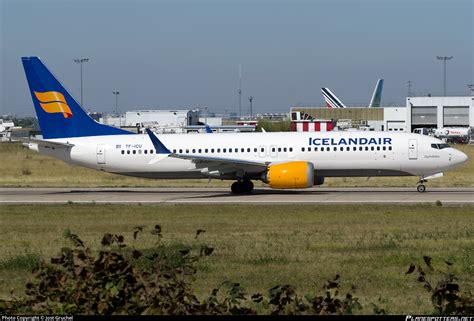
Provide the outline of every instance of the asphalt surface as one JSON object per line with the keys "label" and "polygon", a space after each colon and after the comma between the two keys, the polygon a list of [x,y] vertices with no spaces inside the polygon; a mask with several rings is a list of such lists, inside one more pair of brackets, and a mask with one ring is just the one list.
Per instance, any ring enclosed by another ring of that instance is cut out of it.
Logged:
{"label": "asphalt surface", "polygon": [[416,187],[408,188],[321,188],[317,187],[303,190],[275,190],[263,188],[256,189],[251,195],[231,195],[229,189],[225,188],[0,188],[0,204],[56,204],[72,202],[77,203],[94,203],[101,204],[112,203],[116,204],[139,203],[146,204],[169,203],[205,203],[214,204],[233,203],[238,204],[247,203],[280,203],[303,204],[307,203],[322,204],[402,204],[433,203],[440,201],[444,204],[474,204],[474,188],[427,188],[425,193],[417,193]]}

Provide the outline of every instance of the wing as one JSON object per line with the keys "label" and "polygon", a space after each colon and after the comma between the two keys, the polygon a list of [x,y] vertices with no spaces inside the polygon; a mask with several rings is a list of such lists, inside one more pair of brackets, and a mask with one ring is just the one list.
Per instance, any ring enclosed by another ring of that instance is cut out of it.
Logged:
{"label": "wing", "polygon": [[32,144],[37,144],[38,146],[42,146],[48,148],[69,148],[73,146],[74,146],[74,144],[59,142],[50,141],[31,138],[25,138],[17,137],[19,138],[14,138],[25,143]]}
{"label": "wing", "polygon": [[146,130],[158,154],[169,154],[166,156],[170,157],[189,160],[196,164],[196,168],[201,169],[203,173],[207,174],[210,176],[220,176],[232,174],[238,176],[242,176],[246,173],[251,174],[256,174],[261,173],[267,170],[268,163],[235,159],[204,156],[179,154],[173,153],[161,142],[151,130],[147,129]]}
{"label": "wing", "polygon": [[220,174],[227,174],[239,172],[243,172],[253,174],[264,172],[267,169],[268,163],[262,162],[258,162],[235,159],[202,156],[190,155],[185,155],[172,153],[168,156],[170,157],[190,160],[196,164],[196,168],[205,170],[204,172]]}

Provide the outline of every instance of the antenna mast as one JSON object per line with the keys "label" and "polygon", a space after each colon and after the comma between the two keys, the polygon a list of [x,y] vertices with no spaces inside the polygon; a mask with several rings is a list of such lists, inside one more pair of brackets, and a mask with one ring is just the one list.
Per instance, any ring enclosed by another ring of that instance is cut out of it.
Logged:
{"label": "antenna mast", "polygon": [[239,64],[239,86],[238,90],[239,98],[239,120],[241,117],[241,98],[242,92],[241,83],[242,77],[241,64]]}

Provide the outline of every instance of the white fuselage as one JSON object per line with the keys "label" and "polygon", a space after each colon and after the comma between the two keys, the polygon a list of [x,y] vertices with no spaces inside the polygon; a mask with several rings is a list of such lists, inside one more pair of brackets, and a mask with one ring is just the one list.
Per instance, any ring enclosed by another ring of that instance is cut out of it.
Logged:
{"label": "white fuselage", "polygon": [[[333,176],[405,176],[409,175],[428,176],[445,171],[467,160],[467,155],[451,147],[440,149],[434,148],[432,144],[443,144],[440,140],[427,136],[405,133],[375,132],[285,132],[272,133],[241,133],[170,135],[158,135],[159,139],[169,150],[178,154],[191,155],[260,162],[269,164],[296,161],[307,161],[313,163],[316,176],[328,177]],[[41,153],[61,159],[66,162],[103,171],[132,176],[155,178],[201,178],[209,176],[191,160],[173,158],[165,154],[157,154],[148,135],[137,134],[55,139],[50,141],[73,143],[73,147],[55,149],[35,146]]]}

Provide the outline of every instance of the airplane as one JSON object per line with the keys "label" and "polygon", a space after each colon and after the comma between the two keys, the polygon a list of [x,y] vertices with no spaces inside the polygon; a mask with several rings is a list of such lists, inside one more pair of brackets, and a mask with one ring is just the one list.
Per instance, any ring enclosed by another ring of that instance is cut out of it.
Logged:
{"label": "airplane", "polygon": [[[329,90],[329,88],[324,87],[321,88],[322,94],[328,108],[347,108],[337,96]],[[368,107],[370,108],[375,107],[380,107],[381,98],[384,79],[378,79]]]}
{"label": "airplane", "polygon": [[159,179],[212,178],[235,181],[230,188],[233,194],[251,193],[254,187],[253,180],[262,181],[275,189],[300,189],[323,184],[325,177],[420,176],[417,189],[420,193],[425,191],[424,183],[429,179],[441,176],[443,172],[466,162],[468,158],[465,154],[432,137],[408,133],[377,132],[274,132],[234,133],[214,133],[210,135],[199,135],[155,134],[147,128],[147,134],[137,134],[99,123],[93,120],[53,75],[38,57],[23,57],[22,61],[34,106],[44,139],[24,139],[26,145],[31,149],[71,164],[122,175]]}

